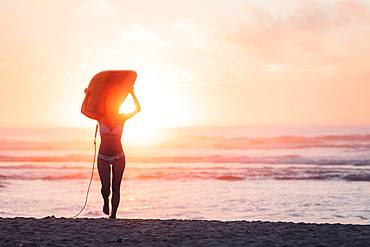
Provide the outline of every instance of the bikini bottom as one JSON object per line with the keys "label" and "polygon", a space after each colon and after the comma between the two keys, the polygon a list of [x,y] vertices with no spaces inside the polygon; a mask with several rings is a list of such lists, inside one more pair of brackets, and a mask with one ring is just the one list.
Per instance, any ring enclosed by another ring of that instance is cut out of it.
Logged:
{"label": "bikini bottom", "polygon": [[99,158],[110,164],[114,164],[116,161],[125,156],[124,152],[121,152],[120,154],[113,156],[112,157],[99,154],[98,153],[98,158]]}

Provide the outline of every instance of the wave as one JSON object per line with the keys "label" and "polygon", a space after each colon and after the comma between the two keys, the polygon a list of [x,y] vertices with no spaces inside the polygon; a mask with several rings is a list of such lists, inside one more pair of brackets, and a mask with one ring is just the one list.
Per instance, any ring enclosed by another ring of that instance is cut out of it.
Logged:
{"label": "wave", "polygon": [[235,138],[219,137],[194,137],[187,140],[182,140],[179,144],[171,143],[172,146],[184,147],[187,142],[188,147],[194,145],[218,149],[291,149],[314,148],[349,148],[353,149],[366,148],[370,148],[370,135],[326,135],[324,136],[311,137],[295,136],[263,137],[239,137]]}
{"label": "wave", "polygon": [[[315,157],[307,157],[299,155],[255,156],[224,155],[203,155],[197,156],[191,155],[187,156],[177,155],[172,156],[158,155],[153,156],[151,155],[129,155],[127,159],[129,162],[144,163],[206,163],[204,162],[213,163],[228,163],[233,164],[237,163],[244,164],[299,164],[322,165],[343,165],[366,166],[370,165],[370,159],[363,158],[361,159],[352,159],[343,157],[339,158]],[[54,162],[58,163],[63,162],[92,162],[94,158],[90,155],[79,155],[71,154],[73,155],[57,156],[30,156],[26,157],[16,156],[5,156],[7,155],[0,156],[0,162]]]}
{"label": "wave", "polygon": [[[62,180],[85,180],[89,179],[91,175],[91,171],[78,169],[72,170],[66,170],[62,171],[58,169],[57,170],[53,169],[44,169],[36,168],[30,169],[28,168],[26,169],[22,167],[18,167],[11,169],[8,167],[5,174],[0,175],[0,181],[19,180],[47,180],[51,181]],[[98,178],[98,174],[94,174],[96,181]],[[4,170],[2,169],[0,172]]]}
{"label": "wave", "polygon": [[[244,137],[212,136],[204,136],[200,134],[194,135],[180,134],[162,139],[151,145],[148,144],[139,148],[144,148],[148,149],[175,148],[179,149],[193,147],[197,148],[226,149],[291,149],[314,148],[336,148],[365,149],[370,148],[370,135],[325,135],[309,137],[301,136],[292,136],[288,135],[284,136],[266,137]],[[12,139],[0,139],[0,150],[89,150],[93,149],[92,141],[81,140],[69,141],[32,141]],[[132,148],[138,147],[129,142],[125,142],[125,146]]]}
{"label": "wave", "polygon": [[88,162],[93,160],[93,157],[90,155],[86,155],[70,154],[72,155],[54,156],[22,156],[4,155],[0,155],[0,162]]}
{"label": "wave", "polygon": [[91,141],[70,141],[66,142],[60,141],[31,141],[8,139],[0,139],[0,150],[90,150],[93,146]]}
{"label": "wave", "polygon": [[[187,180],[200,179],[236,182],[246,180],[323,180],[354,181],[361,181],[370,182],[370,169],[361,167],[335,166],[311,166],[287,165],[283,166],[269,165],[258,165],[222,166],[214,166],[211,164],[198,164],[200,165],[189,167],[185,166],[181,166],[143,167],[145,166],[136,167],[128,166],[125,171],[124,179],[129,180],[133,179],[146,180],[158,179],[163,180]],[[25,166],[5,167],[6,170],[5,175],[0,175],[0,181],[19,180],[88,180],[91,175],[91,167],[70,167],[68,169],[51,165],[40,167],[32,164]],[[94,181],[99,179],[96,167],[94,173]]]}
{"label": "wave", "polygon": [[220,163],[230,163],[253,164],[302,164],[325,165],[356,165],[360,166],[370,165],[370,159],[342,159],[324,158],[310,158],[298,155],[269,156],[251,157],[253,156],[226,156],[213,155],[209,156],[198,156],[200,157],[192,156],[184,156],[166,157],[162,156],[150,157],[141,157],[143,156],[129,158],[134,162],[151,163],[199,163],[203,162]]}
{"label": "wave", "polygon": [[153,179],[176,180],[180,179],[184,180],[191,179],[208,179],[233,182],[247,180],[264,180],[268,179],[277,180],[333,180],[356,181],[370,181],[370,169],[356,169],[340,168],[336,167],[335,169],[318,167],[300,167],[294,166],[290,167],[268,166],[261,166],[259,167],[209,167],[203,168],[199,167],[191,168],[177,168],[169,167],[145,169],[139,168],[130,168],[125,174],[125,179]]}

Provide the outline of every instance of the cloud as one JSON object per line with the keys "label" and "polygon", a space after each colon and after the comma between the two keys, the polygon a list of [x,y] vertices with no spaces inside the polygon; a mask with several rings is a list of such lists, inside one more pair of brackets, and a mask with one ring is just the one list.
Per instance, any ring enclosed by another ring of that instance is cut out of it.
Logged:
{"label": "cloud", "polygon": [[242,44],[246,48],[253,52],[257,52],[256,56],[262,56],[268,59],[274,60],[283,59],[290,59],[290,55],[296,56],[296,51],[301,51],[315,53],[321,53],[323,49],[320,38],[324,31],[329,29],[329,21],[326,13],[317,7],[310,6],[304,6],[291,15],[286,18],[279,18],[273,17],[271,13],[267,12],[263,12],[251,6],[249,9],[251,14],[255,14],[256,22],[242,24],[237,34],[236,40]]}
{"label": "cloud", "polygon": [[285,73],[298,72],[302,72],[302,69],[298,69],[295,65],[283,64],[267,64],[263,66],[263,70],[268,73]]}
{"label": "cloud", "polygon": [[303,1],[290,13],[286,15],[274,15],[270,12],[252,5],[248,6],[246,14],[254,17],[252,21],[240,23],[232,32],[228,32],[227,39],[235,44],[252,56],[263,63],[277,63],[282,64],[297,63],[303,66],[317,66],[321,67],[333,62],[338,63],[344,63],[351,59],[356,59],[360,56],[370,55],[370,47],[367,45],[370,41],[370,8],[367,3],[354,1],[340,1],[332,3],[315,1]]}
{"label": "cloud", "polygon": [[336,7],[336,11],[337,15],[336,17],[335,24],[338,26],[344,26],[352,22],[369,23],[370,19],[370,7],[368,3],[356,1],[352,1],[346,0],[348,1],[338,1]]}
{"label": "cloud", "polygon": [[84,0],[86,1],[81,1],[75,2],[78,4],[74,7],[75,15],[78,17],[91,19],[108,18],[116,16],[118,12],[117,7],[113,4],[107,1],[103,0],[88,0],[90,1]]}
{"label": "cloud", "polygon": [[143,26],[136,23],[133,23],[129,29],[126,29],[119,26],[115,26],[114,28],[115,32],[115,36],[117,36],[121,38],[124,42],[124,43],[128,43],[130,42],[134,44],[137,43],[148,46],[155,49],[159,50],[167,48],[172,46],[172,45],[169,41],[162,38],[156,32],[144,27]]}
{"label": "cloud", "polygon": [[176,21],[172,21],[172,26],[174,30],[173,31],[175,35],[181,36],[181,39],[186,41],[187,42],[188,42],[193,46],[198,48],[205,49],[209,48],[209,44],[211,43],[208,38],[209,30],[207,30],[194,21],[190,20],[174,20]]}

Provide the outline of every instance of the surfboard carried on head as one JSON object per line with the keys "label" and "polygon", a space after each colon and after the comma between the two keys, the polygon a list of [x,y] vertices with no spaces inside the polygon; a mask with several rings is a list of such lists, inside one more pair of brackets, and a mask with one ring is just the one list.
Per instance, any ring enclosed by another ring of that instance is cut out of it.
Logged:
{"label": "surfboard carried on head", "polygon": [[137,77],[137,73],[132,70],[108,70],[97,73],[91,80],[88,86],[87,90],[91,93],[87,101],[87,110],[98,113],[103,113],[106,95],[110,93],[114,93],[117,97],[119,101],[119,104],[122,104],[132,89]]}

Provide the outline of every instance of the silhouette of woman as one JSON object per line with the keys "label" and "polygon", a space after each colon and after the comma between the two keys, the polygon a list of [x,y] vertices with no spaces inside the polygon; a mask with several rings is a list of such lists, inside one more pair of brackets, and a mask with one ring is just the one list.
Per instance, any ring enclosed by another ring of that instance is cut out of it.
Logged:
{"label": "silhouette of woman", "polygon": [[110,179],[111,169],[110,165],[112,165],[112,198],[111,200],[112,210],[109,218],[115,219],[120,200],[120,187],[122,178],[126,163],[125,156],[121,142],[121,137],[125,121],[133,116],[141,110],[139,103],[132,89],[130,93],[133,98],[135,106],[135,110],[129,113],[119,114],[119,103],[117,97],[114,93],[109,93],[105,99],[105,106],[103,114],[98,113],[87,110],[87,100],[90,94],[86,88],[85,90],[86,96],[81,108],[81,112],[88,117],[98,121],[100,128],[101,141],[98,156],[98,161],[97,163],[99,175],[101,183],[101,193],[104,201],[103,210],[105,214],[109,215],[109,199],[111,183]]}

